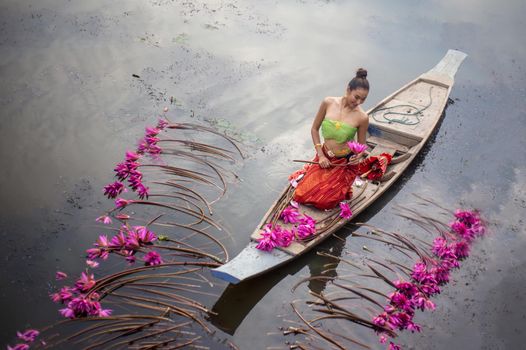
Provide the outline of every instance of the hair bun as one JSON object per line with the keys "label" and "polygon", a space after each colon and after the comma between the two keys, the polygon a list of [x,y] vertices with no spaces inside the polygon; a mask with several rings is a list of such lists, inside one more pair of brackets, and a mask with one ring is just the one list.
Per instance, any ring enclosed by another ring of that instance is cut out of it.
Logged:
{"label": "hair bun", "polygon": [[359,68],[356,72],[356,77],[359,78],[366,78],[367,76],[367,70],[362,68]]}

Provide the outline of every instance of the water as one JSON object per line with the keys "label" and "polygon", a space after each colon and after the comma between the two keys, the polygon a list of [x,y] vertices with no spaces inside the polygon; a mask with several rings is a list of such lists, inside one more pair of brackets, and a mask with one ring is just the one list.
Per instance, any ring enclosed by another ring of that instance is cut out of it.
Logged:
{"label": "water", "polygon": [[[526,27],[523,15],[526,5],[519,0],[499,4],[489,1],[413,1],[402,4],[386,1],[363,3],[352,1],[212,1],[208,2],[152,1],[77,2],[51,0],[43,1],[3,1],[0,5],[0,106],[1,204],[0,228],[5,247],[1,281],[2,343],[12,342],[15,331],[29,326],[40,327],[58,319],[56,308],[47,298],[56,268],[77,274],[84,266],[83,251],[97,237],[93,219],[110,206],[98,190],[113,177],[111,170],[164,106],[170,106],[170,116],[219,123],[240,132],[252,156],[237,170],[243,182],[231,184],[229,194],[215,208],[236,238],[228,247],[234,255],[249,241],[247,236],[282,188],[284,177],[296,167],[290,160],[310,155],[309,125],[324,95],[341,95],[357,67],[367,67],[372,90],[364,107],[368,108],[416,76],[434,66],[450,47],[470,54],[457,75],[446,117],[428,150],[394,190],[360,218],[391,231],[407,225],[393,213],[392,205],[412,203],[411,192],[429,196],[448,206],[466,205],[480,208],[491,224],[491,235],[475,246],[472,255],[437,300],[437,311],[416,316],[425,326],[422,334],[403,334],[400,341],[409,348],[520,349],[525,339],[520,327],[526,308],[522,290],[526,286],[523,251],[526,244],[522,219],[526,203],[524,136],[526,120],[522,102],[526,96],[525,49],[521,44]],[[218,320],[231,328],[232,339],[241,349],[283,344],[283,338],[275,334],[291,299],[305,297],[306,289],[290,294],[290,288],[302,278],[320,270],[325,261],[311,253],[283,269],[244,287],[248,293],[235,292],[222,304],[233,321]],[[322,249],[345,249],[331,240]],[[346,246],[357,243],[348,238]]]}

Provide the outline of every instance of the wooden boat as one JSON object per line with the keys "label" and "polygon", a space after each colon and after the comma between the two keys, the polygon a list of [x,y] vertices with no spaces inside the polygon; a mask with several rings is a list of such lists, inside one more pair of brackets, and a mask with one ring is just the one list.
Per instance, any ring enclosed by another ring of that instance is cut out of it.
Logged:
{"label": "wooden boat", "polygon": [[[447,104],[457,70],[467,55],[461,51],[450,50],[436,66],[387,97],[367,112],[370,118],[367,141],[372,156],[386,152],[393,156],[393,161],[387,169],[391,176],[383,181],[356,181],[353,185],[353,197],[349,202],[354,217],[360,213],[379,197],[396,181],[421,150],[435,128],[441,117]],[[317,234],[309,240],[295,241],[289,246],[276,248],[269,252],[256,249],[263,227],[269,222],[277,222],[286,229],[288,225],[277,221],[282,210],[288,206],[295,188],[290,184],[265,215],[251,236],[251,242],[234,258],[220,267],[210,270],[213,276],[234,284],[264,273],[288,262],[311,249],[347,223],[349,221],[339,218],[340,208],[324,211],[308,206],[300,205],[299,211],[316,219]]]}

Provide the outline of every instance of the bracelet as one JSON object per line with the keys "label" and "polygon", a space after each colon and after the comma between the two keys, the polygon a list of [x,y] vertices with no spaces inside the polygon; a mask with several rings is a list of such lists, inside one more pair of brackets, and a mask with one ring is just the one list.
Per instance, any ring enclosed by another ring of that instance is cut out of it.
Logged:
{"label": "bracelet", "polygon": [[322,144],[318,143],[314,145],[315,147],[315,148],[319,146],[322,147]]}

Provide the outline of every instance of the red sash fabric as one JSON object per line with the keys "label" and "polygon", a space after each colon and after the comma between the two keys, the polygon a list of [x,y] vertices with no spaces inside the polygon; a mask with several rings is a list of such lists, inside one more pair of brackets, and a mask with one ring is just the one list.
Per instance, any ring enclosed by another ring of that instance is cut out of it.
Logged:
{"label": "red sash fabric", "polygon": [[[352,196],[352,185],[358,172],[358,167],[350,165],[346,166],[334,166],[326,169],[322,168],[317,164],[310,164],[292,174],[289,178],[294,179],[300,174],[304,172],[304,176],[299,182],[296,188],[294,196],[294,200],[300,203],[312,205],[319,209],[331,209],[337,206],[341,201],[350,199]],[[334,164],[347,164],[347,158],[339,158],[327,156],[330,162]],[[318,156],[316,155],[314,162],[318,162]]]}

